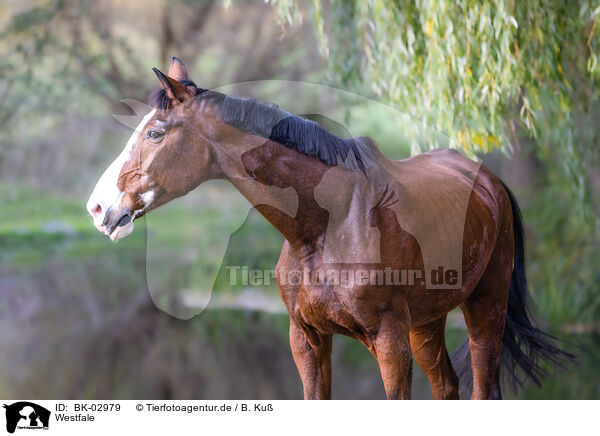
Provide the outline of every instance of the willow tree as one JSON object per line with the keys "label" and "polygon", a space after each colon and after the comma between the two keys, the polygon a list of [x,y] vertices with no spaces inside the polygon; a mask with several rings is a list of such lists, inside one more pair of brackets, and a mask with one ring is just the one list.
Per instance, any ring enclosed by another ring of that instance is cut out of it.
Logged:
{"label": "willow tree", "polygon": [[[544,169],[542,187],[538,189],[537,216],[533,218],[540,241],[532,248],[547,258],[556,257],[535,269],[540,276],[539,286],[556,289],[558,312],[567,303],[565,293],[571,292],[573,319],[581,308],[600,307],[597,297],[593,306],[586,299],[600,277],[591,259],[599,254],[598,215],[600,211],[600,160],[599,156],[600,108],[598,97],[600,90],[599,39],[600,1],[531,0],[523,1],[420,0],[416,1],[348,0],[313,1],[310,7],[294,0],[271,0],[282,24],[291,26],[304,18],[313,21],[332,85],[371,94],[452,137],[467,154],[480,154],[499,148],[509,153],[527,146]],[[422,151],[433,144],[421,144]]]}

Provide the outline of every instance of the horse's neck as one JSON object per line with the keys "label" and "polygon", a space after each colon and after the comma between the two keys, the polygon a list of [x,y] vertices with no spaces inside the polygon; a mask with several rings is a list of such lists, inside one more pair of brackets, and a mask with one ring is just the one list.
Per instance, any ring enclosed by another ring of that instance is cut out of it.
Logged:
{"label": "horse's neck", "polygon": [[[378,255],[368,256],[369,251],[378,251],[378,247],[372,247],[372,239],[379,239],[369,233],[374,229],[368,225],[367,218],[370,209],[377,201],[383,189],[376,172],[368,176],[357,170],[352,171],[337,166],[331,167],[312,157],[287,148],[279,143],[267,141],[240,154],[237,165],[231,167],[227,178],[272,225],[289,241],[300,261],[312,265],[323,263],[349,263],[376,262]],[[354,253],[363,253],[359,259]]]}
{"label": "horse's neck", "polygon": [[283,145],[262,139],[262,144],[252,147],[247,147],[239,154],[230,154],[229,162],[223,172],[225,176],[248,200],[290,243],[299,257],[311,258],[321,250],[328,221],[328,212],[321,207],[316,200],[314,192],[329,167],[316,159],[285,147]]}

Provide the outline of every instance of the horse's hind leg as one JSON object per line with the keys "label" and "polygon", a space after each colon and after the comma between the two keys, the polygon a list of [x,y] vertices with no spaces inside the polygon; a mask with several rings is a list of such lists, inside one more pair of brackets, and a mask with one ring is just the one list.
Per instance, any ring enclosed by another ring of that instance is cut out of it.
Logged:
{"label": "horse's hind leg", "polygon": [[498,366],[505,320],[506,308],[499,300],[488,295],[484,297],[470,299],[461,306],[465,316],[469,337],[469,346],[471,357],[471,363],[473,375],[473,391],[471,399],[501,399],[498,371]]}
{"label": "horse's hind leg", "polygon": [[510,280],[512,272],[512,244],[512,240],[507,238],[499,240],[483,275],[473,292],[461,306],[467,326],[469,338],[469,344],[473,374],[473,390],[472,399],[501,399],[499,380],[498,366],[506,317]]}
{"label": "horse's hind leg", "polygon": [[458,399],[458,378],[453,368],[446,349],[445,340],[445,327],[446,315],[437,320],[420,326],[411,328],[410,333],[410,342],[412,351],[416,361],[427,376],[430,382],[434,399]]}

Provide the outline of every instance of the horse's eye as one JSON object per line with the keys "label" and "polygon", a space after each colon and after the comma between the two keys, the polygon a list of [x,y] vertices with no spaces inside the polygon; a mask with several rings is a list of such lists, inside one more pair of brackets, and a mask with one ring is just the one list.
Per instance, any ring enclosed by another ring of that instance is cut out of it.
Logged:
{"label": "horse's eye", "polygon": [[146,135],[147,137],[148,138],[155,141],[159,140],[163,137],[163,133],[155,130],[149,130]]}

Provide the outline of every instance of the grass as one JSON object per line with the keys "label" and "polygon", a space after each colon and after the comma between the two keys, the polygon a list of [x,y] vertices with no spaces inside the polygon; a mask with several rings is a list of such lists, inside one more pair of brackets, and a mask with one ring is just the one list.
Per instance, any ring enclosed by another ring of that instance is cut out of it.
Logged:
{"label": "grass", "polygon": [[34,268],[53,258],[98,262],[108,259],[127,258],[146,263],[148,276],[164,282],[154,284],[158,287],[167,286],[174,276],[178,277],[177,285],[182,289],[212,289],[216,285],[219,291],[240,289],[230,286],[225,265],[243,265],[252,268],[270,269],[274,267],[283,241],[282,237],[255,211],[249,214],[251,208],[243,197],[229,186],[221,183],[208,183],[197,190],[188,197],[176,200],[146,217],[137,221],[135,230],[129,237],[114,243],[95,229],[84,208],[84,199],[43,192],[26,186],[0,184],[0,197],[2,204],[0,211],[0,259],[5,267],[20,269]]}

